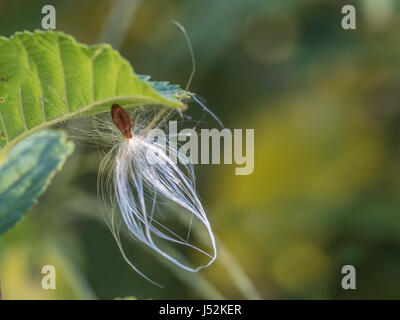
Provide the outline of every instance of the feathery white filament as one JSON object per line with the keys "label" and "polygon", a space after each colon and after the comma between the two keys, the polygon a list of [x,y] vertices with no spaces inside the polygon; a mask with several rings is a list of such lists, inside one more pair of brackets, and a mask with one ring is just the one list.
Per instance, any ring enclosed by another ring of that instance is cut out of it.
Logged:
{"label": "feathery white filament", "polygon": [[[186,270],[195,272],[212,264],[217,255],[214,235],[200,200],[195,189],[195,180],[193,164],[187,164],[183,161],[179,164],[173,161],[168,155],[172,153],[177,155],[178,161],[182,155],[165,144],[155,140],[149,135],[144,133],[149,131],[144,129],[142,125],[134,126],[132,130],[133,138],[120,140],[114,146],[104,159],[100,169],[101,199],[105,199],[111,197],[115,199],[114,207],[118,206],[123,221],[132,236],[178,266]],[[212,253],[209,253],[189,242],[190,229],[186,238],[177,234],[164,225],[155,214],[156,208],[159,202],[158,198],[165,199],[166,203],[173,202],[182,208],[184,212],[190,215],[190,227],[193,220],[197,219],[204,227],[209,236]],[[159,239],[165,241],[190,248],[207,256],[208,262],[196,267],[189,266],[181,262],[175,257],[163,250],[158,244]],[[122,249],[117,228],[114,222],[114,208],[111,208],[112,213],[110,226],[121,250],[125,258],[131,266],[143,276],[148,279],[129,262]],[[132,119],[138,124],[138,116]],[[112,166],[107,170],[108,165]]]}
{"label": "feathery white filament", "polygon": [[[195,190],[193,170],[190,164],[186,166],[187,175],[167,155],[167,147],[160,143],[152,141],[147,141],[145,137],[134,136],[133,138],[125,141],[119,146],[116,157],[116,164],[114,170],[114,187],[118,203],[123,219],[131,234],[169,260],[184,269],[195,272],[210,265],[216,257],[215,239],[209,222]],[[154,205],[158,194],[176,203],[187,210],[205,226],[209,234],[213,250],[213,255],[209,254],[175,234],[153,218]],[[158,247],[153,240],[153,235],[160,238],[190,247],[208,256],[211,260],[206,264],[196,268],[188,267]],[[148,211],[145,199],[145,188],[153,191],[153,204]]]}

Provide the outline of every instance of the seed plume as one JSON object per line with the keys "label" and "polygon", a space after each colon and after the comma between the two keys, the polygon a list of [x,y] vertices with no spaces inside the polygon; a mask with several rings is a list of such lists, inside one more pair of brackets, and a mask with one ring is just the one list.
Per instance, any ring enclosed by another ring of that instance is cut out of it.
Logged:
{"label": "seed plume", "polygon": [[122,134],[124,136],[128,139],[132,139],[132,130],[131,132],[132,124],[132,120],[130,116],[128,114],[121,106],[117,104],[113,104],[111,110],[111,114],[112,120]]}

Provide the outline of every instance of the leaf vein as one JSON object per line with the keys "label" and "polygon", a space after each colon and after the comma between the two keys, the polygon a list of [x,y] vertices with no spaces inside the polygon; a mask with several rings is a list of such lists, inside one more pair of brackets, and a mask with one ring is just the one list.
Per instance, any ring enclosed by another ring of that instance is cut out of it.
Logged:
{"label": "leaf vein", "polygon": [[120,73],[123,65],[121,63],[120,65],[117,72],[116,77],[115,91],[115,95],[118,96],[118,86]]}
{"label": "leaf vein", "polygon": [[0,113],[0,120],[3,130],[3,131],[5,135],[6,143],[10,142],[9,141],[7,129],[4,122],[1,112]]}
{"label": "leaf vein", "polygon": [[96,59],[103,50],[103,48],[99,48],[99,49],[95,51],[95,52],[91,58],[92,76],[92,86],[93,102],[97,101],[96,100],[95,91],[95,80],[94,75],[95,77],[94,67],[94,63]]}
{"label": "leaf vein", "polygon": [[[24,131],[26,131],[28,130],[25,117],[23,104],[22,99],[22,95],[21,88],[22,84],[20,84],[18,90],[18,97],[20,108],[19,112],[20,112],[21,121],[22,121],[24,127]],[[19,41],[23,50],[24,50],[26,62],[29,69],[30,71],[29,56],[28,52],[27,50],[22,40],[22,39],[19,38]]]}
{"label": "leaf vein", "polygon": [[33,73],[35,76],[39,85],[40,93],[39,98],[41,106],[41,110],[43,121],[46,121],[46,119],[44,103],[43,98],[44,100],[44,93],[40,77],[39,76],[39,70],[38,65],[34,60],[29,51],[26,47],[22,39],[20,39],[20,43],[26,54],[28,65],[31,70],[29,62],[33,62],[32,63],[35,67],[36,70],[32,70],[34,71]]}
{"label": "leaf vein", "polygon": [[18,91],[18,98],[20,107],[19,109],[20,117],[24,127],[24,131],[26,131],[28,130],[25,117],[24,110],[23,102],[22,97],[21,86],[20,84]]}
{"label": "leaf vein", "polygon": [[68,101],[67,92],[67,88],[65,75],[65,71],[63,61],[61,56],[60,39],[61,38],[57,37],[58,51],[58,59],[60,60],[60,64],[61,68],[63,81],[64,87],[64,102],[67,108],[67,111],[70,112],[70,109]]}

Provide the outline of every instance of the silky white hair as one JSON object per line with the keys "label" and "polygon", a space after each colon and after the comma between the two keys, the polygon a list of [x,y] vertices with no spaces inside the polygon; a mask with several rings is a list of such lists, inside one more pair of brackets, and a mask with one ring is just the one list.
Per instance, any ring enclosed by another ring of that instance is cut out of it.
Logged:
{"label": "silky white hair", "polygon": [[[95,132],[96,140],[100,139],[102,144],[110,144],[111,149],[104,157],[99,169],[98,188],[100,203],[107,222],[125,259],[134,270],[153,283],[157,284],[142,273],[133,265],[124,253],[119,235],[121,227],[118,221],[122,221],[131,236],[179,267],[188,271],[195,272],[212,264],[217,256],[215,238],[206,214],[196,191],[194,170],[193,163],[182,161],[174,162],[168,155],[175,154],[179,160],[182,156],[174,146],[155,140],[149,133],[151,129],[160,128],[170,117],[172,112],[164,107],[156,108],[134,108],[129,112],[133,122],[131,139],[125,138],[111,121],[97,119]],[[167,221],[171,211],[166,207],[180,207],[179,211],[189,215],[190,221],[186,239],[173,231],[155,215],[158,206],[161,202],[168,211],[164,216]],[[158,245],[159,241],[190,248],[206,256],[208,261],[198,266],[190,266],[181,262],[174,256]],[[210,241],[211,253],[207,252],[189,241],[190,230],[194,221],[199,222],[207,231]]]}
{"label": "silky white hair", "polygon": [[[126,109],[133,122],[131,139],[126,139],[112,121],[110,115],[102,114],[90,117],[90,124],[83,120],[82,127],[68,127],[69,136],[81,142],[83,137],[90,144],[94,143],[102,149],[108,147],[109,151],[104,155],[99,169],[97,191],[102,214],[113,235],[124,258],[131,267],[145,278],[156,285],[161,286],[149,278],[138,269],[125,254],[121,241],[120,234],[121,229],[125,226],[130,235],[166,259],[185,270],[196,272],[211,265],[217,257],[216,241],[206,214],[196,190],[194,167],[192,163],[182,160],[178,165],[167,156],[174,153],[181,160],[183,156],[177,151],[178,145],[174,146],[154,141],[148,133],[152,129],[160,128],[175,114],[182,116],[181,111],[174,111],[164,106],[131,107]],[[168,214],[173,213],[167,208],[182,212],[190,217],[188,230],[185,238],[172,230],[155,215],[158,204],[163,204]],[[184,263],[157,244],[157,240],[163,240],[164,242],[190,248],[206,256],[208,261],[198,266],[194,267]],[[222,122],[195,95],[188,91],[189,86],[195,71],[195,61],[191,44],[184,28],[179,22],[173,21],[183,33],[189,48],[193,64],[190,76],[184,92],[195,101],[223,127]],[[211,253],[197,246],[189,241],[192,225],[197,220],[205,229],[209,237]],[[52,107],[59,111],[60,115],[66,114],[49,100],[45,99]],[[45,87],[56,96],[63,99],[50,85]],[[75,119],[75,125],[79,123],[79,119]],[[62,127],[60,122],[56,127]]]}

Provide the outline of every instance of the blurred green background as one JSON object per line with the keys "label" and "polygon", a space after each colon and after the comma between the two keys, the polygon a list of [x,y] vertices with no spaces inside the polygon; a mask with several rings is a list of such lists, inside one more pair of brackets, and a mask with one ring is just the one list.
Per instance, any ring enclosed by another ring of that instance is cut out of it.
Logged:
{"label": "blurred green background", "polygon": [[[184,86],[191,71],[191,60],[183,35],[171,22],[174,18],[184,25],[192,42],[197,64],[197,71],[191,86],[229,128],[255,128],[255,170],[251,176],[235,176],[234,165],[198,165],[196,169],[199,192],[218,240],[219,256],[215,264],[197,274],[182,271],[128,239],[124,240],[125,248],[136,265],[154,280],[165,286],[162,290],[143,279],[125,263],[99,212],[96,197],[96,181],[99,158],[96,150],[79,142],[74,154],[39,201],[16,227],[0,239],[0,278],[4,299],[108,299],[131,296],[143,299],[196,299],[200,298],[257,299],[303,299],[400,298],[400,119],[399,93],[400,83],[399,60],[400,3],[395,0],[332,1],[328,0],[136,0],[126,1],[94,0],[42,1],[0,0],[0,28],[2,36],[9,36],[16,31],[41,29],[42,5],[53,4],[57,11],[57,29],[73,35],[78,41],[90,44],[108,41],[131,62],[137,73],[150,74],[154,80],[166,80]],[[352,3],[357,9],[357,29],[345,31],[341,27],[341,7]],[[57,290],[41,289],[41,267],[47,264],[55,265],[57,272]],[[341,267],[347,264],[355,265],[357,272],[357,290],[341,289]],[[194,120],[202,119],[204,113],[198,105],[191,104],[188,112]],[[201,127],[218,127],[208,115],[201,123]]]}

